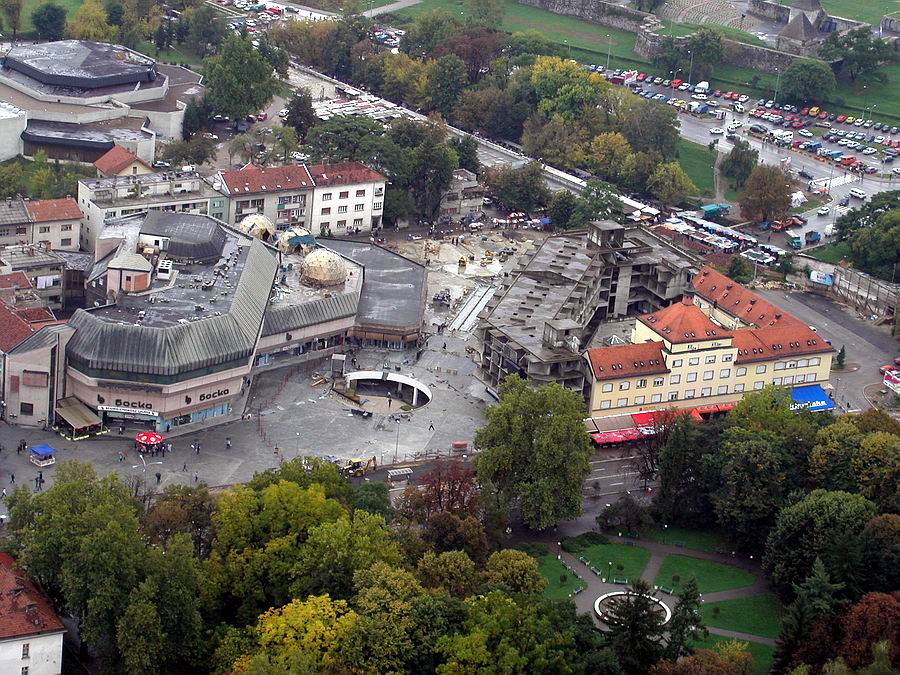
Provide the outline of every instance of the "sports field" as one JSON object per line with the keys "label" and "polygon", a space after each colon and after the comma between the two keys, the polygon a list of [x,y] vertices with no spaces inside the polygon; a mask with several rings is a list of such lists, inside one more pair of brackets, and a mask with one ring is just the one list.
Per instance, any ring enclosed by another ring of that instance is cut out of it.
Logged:
{"label": "sports field", "polygon": [[[869,23],[878,26],[882,16],[900,10],[896,0],[821,0],[821,4],[828,14]],[[795,0],[784,0],[783,5],[793,5]]]}

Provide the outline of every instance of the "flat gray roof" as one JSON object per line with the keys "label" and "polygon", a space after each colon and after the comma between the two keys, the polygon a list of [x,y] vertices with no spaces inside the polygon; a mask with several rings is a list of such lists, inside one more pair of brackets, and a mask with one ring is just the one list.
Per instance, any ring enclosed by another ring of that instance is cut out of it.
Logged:
{"label": "flat gray roof", "polygon": [[29,120],[26,129],[23,134],[28,140],[39,143],[51,143],[63,145],[99,147],[105,145],[113,144],[117,141],[143,141],[152,139],[152,134],[141,129],[133,127],[131,122],[126,119],[116,120],[111,124],[82,124],[33,120]]}
{"label": "flat gray roof", "polygon": [[157,78],[156,63],[154,59],[119,45],[79,40],[65,40],[53,42],[12,46],[4,61],[4,68],[24,73],[45,85],[92,89],[101,87],[146,81],[151,82]]}

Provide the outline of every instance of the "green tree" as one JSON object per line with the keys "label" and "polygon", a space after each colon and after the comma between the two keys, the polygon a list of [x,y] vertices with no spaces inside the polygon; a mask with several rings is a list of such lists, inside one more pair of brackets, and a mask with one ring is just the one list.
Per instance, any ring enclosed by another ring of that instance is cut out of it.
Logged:
{"label": "green tree", "polygon": [[473,516],[460,517],[449,511],[440,511],[429,516],[423,537],[424,541],[430,545],[432,549],[438,552],[445,551],[460,550],[464,551],[479,565],[484,563],[489,551],[489,547],[484,529],[479,520]]}
{"label": "green tree", "polygon": [[6,199],[12,197],[21,192],[25,189],[25,174],[22,166],[18,163],[9,163],[11,164],[0,165],[0,198]]}
{"label": "green tree", "polygon": [[225,36],[225,29],[221,19],[222,15],[211,6],[204,4],[190,10],[187,18],[189,28],[186,41],[186,45],[202,58],[216,53]]}
{"label": "green tree", "polygon": [[900,514],[882,514],[868,522],[860,537],[860,558],[863,562],[862,577],[862,586],[865,590],[884,593],[900,588]]}
{"label": "green tree", "polygon": [[428,93],[432,109],[440,112],[446,116],[450,115],[468,82],[466,67],[463,61],[454,54],[449,54],[429,63],[427,80],[428,84]]}
{"label": "green tree", "polygon": [[485,169],[485,182],[494,198],[503,206],[510,210],[531,211],[548,203],[549,199],[549,192],[544,184],[542,168],[537,162],[531,162],[523,167],[516,169],[508,167]]}
{"label": "green tree", "polygon": [[481,173],[481,166],[478,154],[478,143],[474,137],[467,135],[464,136],[451,138],[448,142],[449,147],[456,153],[459,159],[459,167],[471,171],[477,175]]}
{"label": "green tree", "polygon": [[587,459],[591,452],[589,440],[583,430],[584,404],[579,395],[554,383],[535,389],[519,377],[508,377],[500,387],[500,402],[487,410],[487,424],[476,432],[475,445],[480,451],[475,461],[477,473],[483,485],[492,486],[501,501],[518,505],[524,524],[535,529],[545,529],[562,519],[569,519],[581,514],[582,502],[581,487],[589,472]]}
{"label": "green tree", "polygon": [[860,269],[882,279],[889,280],[897,278],[895,266],[900,256],[900,209],[895,209],[880,215],[872,226],[855,231],[850,239],[851,259]]}
{"label": "green tree", "polygon": [[623,135],[619,131],[599,134],[591,142],[591,154],[590,161],[593,172],[606,180],[615,180],[620,176],[622,169],[622,162],[625,157],[632,153],[632,148]]}
{"label": "green tree", "polygon": [[201,135],[196,135],[187,141],[175,141],[164,146],[161,153],[164,159],[178,165],[184,165],[188,164],[201,165],[211,160],[215,155],[216,145],[214,141]]}
{"label": "green tree", "polygon": [[276,83],[271,67],[253,48],[249,41],[231,33],[226,39],[218,55],[207,59],[204,64],[204,71],[206,78],[207,98],[217,112],[229,116],[236,123],[254,111],[262,109],[269,103],[275,91]]}
{"label": "green tree", "polygon": [[116,633],[118,648],[122,656],[122,664],[128,673],[151,672],[157,669],[162,657],[162,649],[164,645],[164,634],[155,602],[157,590],[155,583],[147,579],[131,591],[126,608],[118,622]]}
{"label": "green tree", "polygon": [[451,595],[462,598],[470,596],[478,586],[479,582],[477,571],[474,563],[464,551],[454,550],[436,554],[430,551],[426,552],[419,561],[417,568],[417,574],[423,586],[430,588],[441,588]]}
{"label": "green tree", "polygon": [[282,78],[286,78],[288,74],[288,70],[290,63],[290,58],[287,52],[283,49],[273,44],[265,34],[258,39],[259,44],[257,49],[260,55],[267,64]]}
{"label": "green tree", "polygon": [[652,151],[648,152],[641,151],[632,154],[624,158],[621,176],[624,186],[632,190],[642,192],[647,192],[647,185],[651,176],[661,162],[661,156],[657,153]]}
{"label": "green tree", "polygon": [[843,368],[845,364],[846,354],[845,346],[842,345],[835,359],[835,367],[839,369]]}
{"label": "green tree", "polygon": [[659,153],[665,161],[674,158],[677,153],[677,144],[680,137],[679,122],[676,111],[672,106],[660,105],[656,102],[642,101],[637,104],[629,113],[625,120],[622,132],[634,150],[639,151]]}
{"label": "green tree", "polygon": [[791,189],[784,174],[778,167],[763,165],[757,165],[750,174],[739,197],[742,216],[755,222],[770,221],[782,219],[789,213],[791,201]]}
{"label": "green tree", "polygon": [[666,658],[676,660],[681,657],[690,655],[694,651],[692,645],[696,641],[703,640],[708,634],[700,615],[700,608],[701,600],[696,580],[692,575],[685,583],[678,595],[678,601],[674,608],[668,628],[668,637],[665,652]]}
{"label": "green tree", "polygon": [[675,162],[659,164],[648,180],[647,187],[653,196],[667,204],[677,205],[681,203],[688,197],[698,194],[698,189],[680,166]]}
{"label": "green tree", "polygon": [[811,450],[808,461],[809,482],[813,487],[850,492],[856,492],[857,482],[852,463],[853,456],[858,452],[860,442],[864,436],[852,421],[851,416],[842,416],[833,423],[819,430],[816,436],[816,443]]}
{"label": "green tree", "polygon": [[548,207],[548,216],[554,228],[558,230],[565,230],[570,227],[570,223],[576,207],[576,196],[571,192],[567,190],[559,190],[553,194]]}
{"label": "green tree", "polygon": [[678,415],[671,422],[667,432],[667,437],[659,457],[659,486],[654,492],[652,510],[658,523],[690,526],[710,522],[712,509],[708,492],[709,484],[704,472],[705,467],[704,456],[710,452],[710,445],[715,443],[716,434],[706,429],[702,431],[690,415]]}
{"label": "green tree", "polygon": [[743,187],[758,163],[758,151],[753,149],[747,141],[740,139],[736,139],[730,152],[722,161],[720,165],[720,172],[725,176],[730,179],[734,188],[739,189]]}
{"label": "green tree", "polygon": [[490,86],[480,89],[467,88],[461,94],[451,116],[459,127],[472,131],[480,131],[491,137],[498,138],[517,139],[521,132],[523,119],[522,106],[516,105],[510,93],[495,86]]}
{"label": "green tree", "polygon": [[66,26],[66,34],[69,38],[102,42],[108,42],[114,39],[117,30],[107,22],[107,15],[99,0],[85,0],[78,9]]}
{"label": "green tree", "polygon": [[748,260],[738,255],[733,255],[730,260],[727,272],[727,276],[732,279],[741,283],[749,283],[753,278],[753,269]]}
{"label": "green tree", "polygon": [[273,132],[272,137],[272,143],[273,149],[279,153],[281,162],[285,165],[291,161],[291,154],[299,149],[299,142],[296,131],[290,126],[277,126],[272,128]]}
{"label": "green tree", "polygon": [[709,77],[713,71],[715,64],[724,63],[725,52],[722,32],[716,28],[708,26],[701,26],[687,38],[685,51],[693,56],[693,77],[694,81]]}
{"label": "green tree", "polygon": [[32,23],[39,37],[49,41],[54,41],[61,40],[65,34],[66,15],[66,11],[59,5],[54,2],[50,1],[42,4],[37,7],[32,11],[31,16]]}
{"label": "green tree", "polygon": [[393,509],[390,498],[388,484],[384,482],[366,482],[356,488],[353,494],[353,505],[354,509],[360,509],[375,515],[381,515],[387,523],[392,519],[393,513]]}
{"label": "green tree", "polygon": [[783,94],[786,99],[797,103],[820,102],[826,99],[836,87],[836,82],[833,71],[828,64],[817,60],[799,59],[792,62],[790,66],[784,71],[781,80]]}
{"label": "green tree", "polygon": [[488,560],[485,569],[485,581],[489,587],[505,591],[510,594],[519,593],[529,595],[540,595],[548,584],[538,569],[536,560],[525,552],[513,549],[503,549],[492,554]]}
{"label": "green tree", "polygon": [[648,583],[639,579],[630,586],[628,594],[618,597],[607,611],[605,619],[608,629],[606,636],[609,645],[626,673],[646,673],[661,657],[663,653],[662,638],[663,634],[658,607],[652,596],[653,592]]}
{"label": "green tree", "polygon": [[0,8],[8,26],[12,29],[13,34],[11,39],[15,42],[18,31],[21,26],[21,16],[23,0],[0,0]]}
{"label": "green tree", "polygon": [[851,463],[853,467],[860,493],[875,503],[881,512],[896,512],[900,511],[900,456],[900,436],[880,431],[875,431],[867,434],[861,439],[859,448],[852,458]]}
{"label": "green tree", "polygon": [[598,180],[592,179],[587,181],[586,185],[581,194],[576,199],[574,211],[569,221],[570,227],[585,227],[588,223],[598,220],[615,220],[622,214],[622,204],[616,191],[611,184]]}
{"label": "green tree", "polygon": [[505,9],[503,0],[466,0],[466,7],[467,13],[466,20],[470,25],[493,29],[498,29],[502,21]]}
{"label": "green tree", "polygon": [[308,88],[302,87],[297,89],[286,107],[288,112],[284,120],[284,123],[294,128],[301,141],[305,140],[306,136],[310,129],[318,123],[318,119],[312,106],[312,97]]}
{"label": "green tree", "polygon": [[195,554],[199,558],[205,558],[209,555],[212,539],[212,514],[216,506],[207,487],[203,484],[196,486],[171,485],[166,487],[162,493],[157,495],[153,502],[142,518],[142,531],[151,544],[160,546],[164,550],[168,550],[179,534],[188,535],[192,542]]}
{"label": "green tree", "polygon": [[252,159],[254,152],[254,141],[247,133],[241,133],[234,136],[227,144],[227,152],[229,160],[229,165],[232,165],[234,157],[237,156],[244,162],[248,162]]}
{"label": "green tree", "polygon": [[852,82],[858,79],[867,82],[884,82],[887,76],[879,70],[881,63],[890,59],[892,49],[888,42],[876,36],[865,26],[861,26],[844,33],[835,31],[829,34],[819,51],[824,60],[840,62],[840,73],[847,75]]}
{"label": "green tree", "polygon": [[448,38],[462,29],[462,25],[453,15],[446,11],[438,9],[418,14],[413,21],[406,29],[406,33],[401,40],[400,49],[405,53],[418,58],[430,57],[435,51],[436,47]]}
{"label": "green tree", "polygon": [[433,219],[438,211],[442,194],[449,187],[453,173],[458,167],[458,157],[449,147],[429,139],[416,148],[413,154],[413,161],[412,178],[410,186],[412,198],[418,212],[427,219]]}

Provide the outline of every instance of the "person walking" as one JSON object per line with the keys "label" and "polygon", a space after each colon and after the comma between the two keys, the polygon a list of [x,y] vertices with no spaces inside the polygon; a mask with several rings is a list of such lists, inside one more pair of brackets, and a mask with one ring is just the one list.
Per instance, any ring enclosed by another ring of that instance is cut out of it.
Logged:
{"label": "person walking", "polygon": [[155,476],[156,478],[156,484],[159,485],[161,480],[161,474],[160,472],[156,472]]}
{"label": "person walking", "polygon": [[230,437],[226,437],[225,441],[225,445],[226,449],[230,449],[232,446],[231,438]]}
{"label": "person walking", "polygon": [[7,496],[7,489],[4,487],[2,490],[2,498],[5,500]]}
{"label": "person walking", "polygon": [[11,473],[10,476],[10,483],[13,484],[15,483],[15,477],[14,473]]}
{"label": "person walking", "polygon": [[199,478],[199,474],[196,470],[194,473],[194,482],[195,484],[198,482]]}
{"label": "person walking", "polygon": [[432,421],[429,426],[429,431],[433,432],[434,430],[435,432],[435,428]]}
{"label": "person walking", "polygon": [[183,465],[183,467],[182,471],[185,472],[187,471],[186,461]]}

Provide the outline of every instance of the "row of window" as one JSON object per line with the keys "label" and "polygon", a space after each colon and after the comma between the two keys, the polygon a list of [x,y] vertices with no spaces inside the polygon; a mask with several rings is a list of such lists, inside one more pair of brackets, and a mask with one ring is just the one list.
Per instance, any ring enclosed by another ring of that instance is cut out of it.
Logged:
{"label": "row of window", "polygon": [[[27,234],[27,227],[16,227],[14,228],[0,228],[0,237],[16,235],[23,235]],[[39,234],[49,234],[52,230],[52,226],[39,226]],[[71,224],[64,224],[60,226],[60,231],[67,232],[72,231],[73,227]]]}
{"label": "row of window", "polygon": [[[347,220],[337,220],[336,223],[336,229],[344,229],[347,225]],[[353,220],[353,227],[361,227],[363,224],[363,218],[358,218]],[[325,221],[320,223],[320,228],[327,228],[331,225],[330,221]]]}
{"label": "row of window", "polygon": [[[355,197],[359,198],[361,197],[365,197],[366,193],[366,189],[357,189],[355,192]],[[349,198],[349,191],[340,191],[338,194],[338,199],[345,199]],[[322,193],[322,201],[330,201],[332,198],[332,193]]]}
{"label": "row of window", "polygon": [[[348,213],[348,205],[342,205],[337,207],[337,213],[339,214]],[[355,212],[361,212],[365,210],[365,204],[357,204],[353,206]],[[331,207],[323,207],[321,210],[321,215],[331,215]]]}
{"label": "row of window", "polygon": [[[815,374],[791,376],[783,378],[774,378],[773,385],[785,385],[802,384],[806,382],[815,382]],[[735,384],[729,393],[729,385],[721,385],[716,388],[715,395],[726,395],[730,393],[743,393],[745,389],[745,384]],[[639,406],[648,403],[647,397],[643,395],[634,396],[632,406]],[[627,396],[616,400],[615,408],[629,407],[629,401]],[[702,387],[700,391],[700,397],[708,397],[713,395],[713,387]],[[649,403],[662,403],[662,393],[650,395]],[[696,397],[696,389],[687,389],[684,393],[684,399],[692,399]],[[667,401],[679,401],[679,392],[668,392]],[[612,408],[612,400],[605,400],[600,403],[600,409],[608,409]],[[765,381],[756,381],[753,386],[753,390],[762,390],[765,385]]]}

